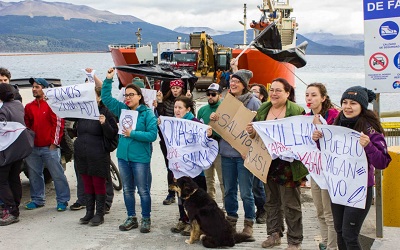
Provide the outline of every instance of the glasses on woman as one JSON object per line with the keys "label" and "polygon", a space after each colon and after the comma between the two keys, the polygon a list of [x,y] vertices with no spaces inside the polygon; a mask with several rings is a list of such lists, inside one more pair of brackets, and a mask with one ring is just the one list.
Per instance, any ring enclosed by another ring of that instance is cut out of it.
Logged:
{"label": "glasses on woman", "polygon": [[206,93],[207,97],[208,96],[216,97],[217,93]]}
{"label": "glasses on woman", "polygon": [[231,83],[240,83],[240,80],[236,79],[233,79],[233,78],[228,81]]}
{"label": "glasses on woman", "polygon": [[271,89],[273,88],[269,89],[269,92],[273,93],[274,92],[278,94],[282,93],[284,90],[280,89]]}
{"label": "glasses on woman", "polygon": [[140,95],[135,93],[130,93],[128,94],[124,94],[123,97],[128,98],[134,97],[136,95]]}

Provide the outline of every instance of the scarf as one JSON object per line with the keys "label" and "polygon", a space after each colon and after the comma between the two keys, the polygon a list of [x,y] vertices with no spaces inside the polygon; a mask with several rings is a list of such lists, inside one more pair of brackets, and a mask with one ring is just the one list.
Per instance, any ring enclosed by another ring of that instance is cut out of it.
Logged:
{"label": "scarf", "polygon": [[339,118],[338,125],[341,126],[346,127],[352,129],[354,129],[355,125],[359,118],[359,116],[358,116],[351,118],[346,118],[343,113],[340,113]]}
{"label": "scarf", "polygon": [[192,120],[194,117],[193,113],[189,111],[190,112],[188,112],[181,118],[183,119]]}
{"label": "scarf", "polygon": [[254,95],[250,92],[248,92],[248,93],[240,95],[240,96],[236,98],[243,103],[246,108],[247,106],[247,105],[252,98],[253,96]]}

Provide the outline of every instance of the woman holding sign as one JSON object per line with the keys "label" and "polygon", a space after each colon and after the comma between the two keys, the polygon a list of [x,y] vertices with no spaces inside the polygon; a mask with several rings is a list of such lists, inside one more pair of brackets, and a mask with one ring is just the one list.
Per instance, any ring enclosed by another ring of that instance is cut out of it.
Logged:
{"label": "woman holding sign", "polygon": [[[123,103],[112,97],[111,91],[114,74],[114,69],[110,68],[108,71],[106,78],[103,82],[101,96],[103,102],[116,116],[121,117],[124,110],[130,110],[132,114],[123,116],[124,121],[120,123],[120,127],[122,123],[132,124],[136,122],[136,127],[130,126],[124,126],[119,141],[117,151],[118,164],[122,179],[124,199],[128,217],[123,224],[118,227],[122,231],[127,231],[138,227],[138,223],[135,208],[135,188],[137,187],[139,195],[141,200],[142,216],[140,232],[145,233],[150,232],[151,221],[150,218],[151,207],[150,186],[150,163],[152,152],[151,147],[151,143],[155,141],[157,137],[157,120],[152,110],[145,105],[144,99],[140,88],[133,84],[128,84],[125,91]],[[138,116],[136,121],[132,121],[135,114]]]}
{"label": "woman holding sign", "polygon": [[[269,236],[262,244],[262,248],[271,248],[281,244],[281,237],[283,237],[284,226],[283,221],[284,215],[288,230],[287,233],[288,249],[301,249],[301,245],[303,238],[302,214],[300,196],[300,186],[302,179],[308,172],[302,173],[302,172],[294,174],[293,169],[301,169],[302,165],[298,160],[291,163],[278,158],[272,161],[267,178],[267,183],[265,184],[267,221],[267,232]],[[257,112],[256,120],[260,121],[281,119],[287,117],[305,114],[305,110],[294,102],[294,89],[284,78],[278,78],[273,80],[269,90],[270,101],[263,103]],[[256,134],[255,130],[250,123],[246,129],[253,139]]]}
{"label": "woman holding sign", "polygon": [[[355,86],[346,90],[343,94],[341,100],[341,104],[342,110],[334,121],[334,125],[346,127],[361,132],[359,142],[365,151],[368,163],[368,184],[365,208],[363,209],[331,203],[332,215],[333,213],[334,226],[337,233],[337,243],[339,250],[346,249],[362,249],[358,240],[359,233],[370,208],[372,201],[372,190],[374,183],[374,169],[385,169],[392,160],[388,153],[386,142],[384,138],[384,132],[379,119],[374,112],[368,109],[368,103],[372,102],[375,98],[375,93],[372,91],[360,86]],[[321,131],[316,130],[313,134],[313,140],[317,140],[323,136]]]}
{"label": "woman holding sign", "polygon": [[[331,202],[328,190],[324,189],[321,189],[313,178],[311,178],[311,191],[314,204],[317,210],[317,215],[320,226],[320,232],[322,237],[322,241],[319,245],[319,250],[332,249],[337,249],[336,237],[336,233],[334,228],[333,219],[331,208]],[[326,87],[321,83],[312,83],[307,86],[305,99],[307,106],[312,111],[306,115],[314,115],[314,124],[321,124],[319,117],[321,116],[326,120],[328,125],[332,125],[339,112],[337,109],[335,109],[327,93]]]}

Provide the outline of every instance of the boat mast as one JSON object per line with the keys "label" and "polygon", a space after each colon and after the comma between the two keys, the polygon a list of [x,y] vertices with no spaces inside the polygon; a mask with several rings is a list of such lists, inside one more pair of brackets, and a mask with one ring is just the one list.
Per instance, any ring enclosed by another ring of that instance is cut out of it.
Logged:
{"label": "boat mast", "polygon": [[240,24],[244,27],[243,44],[243,45],[247,45],[247,16],[246,11],[247,13],[247,7],[245,3],[244,5],[244,16],[243,21],[239,21]]}
{"label": "boat mast", "polygon": [[138,47],[142,46],[141,45],[141,42],[142,38],[141,37],[141,33],[142,29],[140,28],[139,27],[136,33],[135,31],[135,35],[137,36]]}

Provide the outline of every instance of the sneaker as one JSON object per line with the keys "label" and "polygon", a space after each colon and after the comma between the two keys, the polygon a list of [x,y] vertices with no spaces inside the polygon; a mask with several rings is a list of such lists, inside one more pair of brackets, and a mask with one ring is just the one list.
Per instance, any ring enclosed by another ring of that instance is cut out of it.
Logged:
{"label": "sneaker", "polygon": [[327,248],[327,246],[323,243],[319,243],[319,250],[326,250]]}
{"label": "sneaker", "polygon": [[84,208],[86,208],[86,206],[79,204],[81,203],[75,202],[74,204],[70,206],[70,210],[80,210]]}
{"label": "sneaker", "polygon": [[0,226],[4,226],[9,225],[13,223],[15,223],[19,221],[19,217],[13,215],[8,212],[10,211],[4,210],[3,209],[2,217],[0,219]]}
{"label": "sneaker", "polygon": [[128,216],[124,223],[119,226],[119,230],[124,231],[128,231],[134,228],[138,228],[138,224],[137,217],[132,216]]}
{"label": "sneaker", "polygon": [[175,233],[179,233],[183,231],[187,224],[188,223],[182,222],[184,221],[179,221],[176,225],[176,226],[171,228],[171,232]]}
{"label": "sneaker", "polygon": [[45,206],[43,205],[39,205],[35,203],[32,201],[28,202],[25,206],[25,207],[27,210],[31,210],[39,208]]}
{"label": "sneaker", "polygon": [[163,202],[163,205],[172,205],[170,204],[175,203],[175,197],[173,196],[169,196],[169,194]]}
{"label": "sneaker", "polygon": [[61,202],[57,203],[57,208],[56,206],[57,211],[61,212],[66,210],[68,205],[68,203],[66,202]]}
{"label": "sneaker", "polygon": [[191,230],[191,226],[190,224],[186,224],[185,227],[180,233],[182,236],[190,236]]}
{"label": "sneaker", "polygon": [[141,226],[140,231],[142,233],[148,233],[150,232],[151,220],[150,218],[142,218],[141,222]]}

